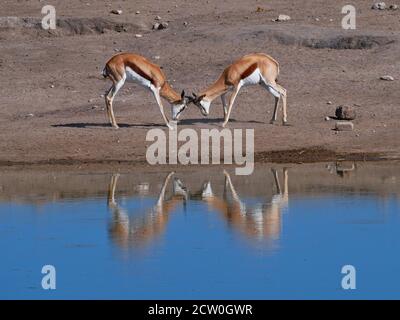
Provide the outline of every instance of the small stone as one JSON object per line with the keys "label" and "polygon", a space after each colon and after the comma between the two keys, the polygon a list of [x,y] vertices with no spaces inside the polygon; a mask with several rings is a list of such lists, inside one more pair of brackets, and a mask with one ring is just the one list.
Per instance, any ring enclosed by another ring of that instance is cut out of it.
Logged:
{"label": "small stone", "polygon": [[330,121],[332,119],[328,116],[326,116],[325,119],[325,121]]}
{"label": "small stone", "polygon": [[317,22],[321,20],[319,18],[315,18],[315,22],[316,20]]}
{"label": "small stone", "polygon": [[160,16],[156,16],[155,19],[156,20],[161,20],[161,17]]}
{"label": "small stone", "polygon": [[265,9],[261,7],[257,7],[257,8],[255,12],[260,13],[260,12],[264,12],[265,10]]}
{"label": "small stone", "polygon": [[399,8],[399,6],[395,4],[393,4],[389,6],[389,9],[392,10],[398,10]]}
{"label": "small stone", "polygon": [[115,9],[111,10],[112,15],[113,14],[120,15],[122,14],[122,10],[118,10]]}
{"label": "small stone", "polygon": [[97,105],[95,105],[90,108],[92,109],[95,110],[93,109],[97,109],[100,107]]}
{"label": "small stone", "polygon": [[155,23],[153,26],[153,30],[160,30],[168,28],[168,24],[167,22],[164,22],[160,23]]}
{"label": "small stone", "polygon": [[154,56],[154,59],[159,60],[160,58],[160,56]]}
{"label": "small stone", "polygon": [[386,9],[386,5],[385,2],[380,2],[373,4],[372,9],[377,10],[384,10]]}
{"label": "small stone", "polygon": [[352,131],[354,130],[354,126],[352,122],[344,121],[337,121],[335,125],[335,130],[338,131]]}
{"label": "small stone", "polygon": [[29,113],[28,115],[27,113],[27,117],[34,117],[34,114],[33,113]]}
{"label": "small stone", "polygon": [[55,88],[55,86],[56,85],[52,84],[48,87],[53,88]]}
{"label": "small stone", "polygon": [[348,106],[340,106],[336,108],[335,115],[338,120],[353,120],[356,118],[356,114],[354,109]]}
{"label": "small stone", "polygon": [[166,22],[162,22],[159,28],[160,29],[164,29],[168,28],[169,24]]}
{"label": "small stone", "polygon": [[140,14],[140,11],[136,11],[136,14]]}
{"label": "small stone", "polygon": [[187,26],[188,24],[187,20],[186,22],[185,20],[183,23],[184,26]]}
{"label": "small stone", "polygon": [[276,20],[274,21],[281,22],[291,20],[291,17],[287,15],[280,14]]}
{"label": "small stone", "polygon": [[390,81],[394,81],[394,78],[392,76],[388,75],[385,75],[380,77],[381,80]]}
{"label": "small stone", "polygon": [[141,38],[144,36],[141,34],[135,34],[135,38]]}
{"label": "small stone", "polygon": [[332,101],[327,101],[327,104],[330,105],[332,104]]}

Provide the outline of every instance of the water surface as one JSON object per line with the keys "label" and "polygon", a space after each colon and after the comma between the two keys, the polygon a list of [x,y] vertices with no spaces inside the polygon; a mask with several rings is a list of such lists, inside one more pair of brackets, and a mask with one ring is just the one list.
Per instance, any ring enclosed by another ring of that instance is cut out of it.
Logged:
{"label": "water surface", "polygon": [[[234,169],[215,167],[190,167],[171,172],[168,168],[119,168],[112,170],[65,169],[52,172],[47,169],[8,169],[0,172],[0,248],[2,255],[0,266],[0,298],[33,298],[44,299],[67,298],[120,298],[124,299],[217,298],[265,299],[272,298],[400,298],[400,218],[400,163],[339,163],[280,166],[257,166],[252,176],[234,176]],[[344,265],[353,265],[356,269],[356,290],[344,290],[341,285],[342,277],[341,270]],[[56,269],[56,290],[42,290],[43,265],[53,265]]]}

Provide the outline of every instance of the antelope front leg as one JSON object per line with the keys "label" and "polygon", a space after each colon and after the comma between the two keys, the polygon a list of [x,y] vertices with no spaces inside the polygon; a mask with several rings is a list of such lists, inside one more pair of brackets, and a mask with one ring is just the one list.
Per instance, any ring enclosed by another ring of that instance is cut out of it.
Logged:
{"label": "antelope front leg", "polygon": [[279,97],[275,97],[275,104],[274,108],[273,115],[270,121],[270,124],[274,124],[274,123],[277,119],[277,115],[280,99]]}
{"label": "antelope front leg", "polygon": [[173,125],[172,127],[169,123],[169,121],[165,115],[164,110],[164,109],[159,92],[159,89],[156,89],[152,90],[156,100],[160,109],[160,111],[164,120],[166,124],[169,129],[173,130]]}
{"label": "antelope front leg", "polygon": [[221,99],[223,107],[224,116],[224,120],[227,114],[227,110],[226,97],[226,93],[225,93],[221,95]]}
{"label": "antelope front leg", "polygon": [[230,115],[232,110],[233,105],[237,95],[240,89],[240,85],[238,85],[234,90],[230,98],[228,110],[227,114],[225,116],[224,123],[223,121],[222,127],[225,127],[229,120]]}

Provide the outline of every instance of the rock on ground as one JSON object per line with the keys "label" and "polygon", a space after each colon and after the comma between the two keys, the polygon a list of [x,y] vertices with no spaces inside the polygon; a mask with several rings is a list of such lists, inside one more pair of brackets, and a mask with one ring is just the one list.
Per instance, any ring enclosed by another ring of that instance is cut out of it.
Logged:
{"label": "rock on ground", "polygon": [[282,14],[281,13],[275,21],[281,22],[291,20],[291,17],[287,15]]}
{"label": "rock on ground", "polygon": [[384,10],[386,9],[386,5],[385,2],[381,2],[373,4],[372,9],[379,10]]}
{"label": "rock on ground", "polygon": [[335,115],[338,120],[354,120],[356,117],[356,113],[354,109],[352,107],[348,106],[340,106],[336,108]]}
{"label": "rock on ground", "polygon": [[337,121],[335,125],[335,129],[338,131],[353,131],[354,129],[354,124],[352,122],[344,121]]}
{"label": "rock on ground", "polygon": [[381,80],[390,81],[394,81],[394,78],[392,76],[388,75],[385,75],[380,77]]}

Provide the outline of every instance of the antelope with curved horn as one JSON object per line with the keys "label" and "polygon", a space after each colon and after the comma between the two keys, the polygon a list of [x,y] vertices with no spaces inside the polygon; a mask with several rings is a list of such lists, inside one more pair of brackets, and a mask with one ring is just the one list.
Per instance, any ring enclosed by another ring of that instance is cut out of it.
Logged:
{"label": "antelope with curved horn", "polygon": [[173,120],[177,120],[179,116],[187,106],[189,98],[185,96],[184,91],[180,94],[175,91],[169,84],[163,72],[159,66],[149,61],[145,58],[139,55],[131,53],[120,53],[112,57],[107,63],[102,73],[105,78],[109,78],[113,83],[112,87],[110,88],[105,97],[105,101],[109,120],[111,124],[114,128],[118,128],[113,111],[113,101],[115,96],[122,87],[126,81],[130,82],[134,82],[148,89],[153,93],[161,112],[163,118],[167,126],[171,129],[173,128],[165,115],[161,97],[165,98],[171,104],[171,111]]}
{"label": "antelope with curved horn", "polygon": [[[244,56],[227,67],[220,76],[215,83],[197,95],[193,93],[192,101],[198,106],[203,115],[207,116],[209,114],[211,101],[220,96],[222,101],[224,114],[224,121],[222,126],[225,127],[229,120],[233,105],[240,90],[243,86],[254,85],[259,84],[275,97],[275,106],[273,116],[271,120],[271,124],[277,119],[277,115],[280,98],[282,98],[283,106],[283,116],[282,121],[285,126],[287,123],[287,111],[286,100],[287,94],[285,89],[277,83],[277,79],[279,72],[279,65],[277,61],[268,55],[261,53],[257,53]],[[228,105],[226,103],[226,94],[232,90]]]}

